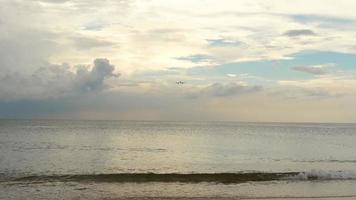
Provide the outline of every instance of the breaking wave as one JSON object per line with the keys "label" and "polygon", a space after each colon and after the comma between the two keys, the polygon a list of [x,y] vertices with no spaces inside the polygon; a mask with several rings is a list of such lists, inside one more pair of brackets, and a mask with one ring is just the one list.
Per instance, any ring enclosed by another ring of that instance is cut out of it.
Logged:
{"label": "breaking wave", "polygon": [[307,180],[356,180],[356,172],[350,171],[328,171],[316,170],[312,170],[308,172],[301,172],[294,176],[288,177],[288,179]]}
{"label": "breaking wave", "polygon": [[41,182],[61,181],[65,182],[69,181],[80,182],[117,182],[121,183],[130,182],[138,183],[153,182],[176,182],[197,183],[204,182],[229,183],[259,182],[264,181],[278,181],[287,180],[294,181],[333,180],[356,180],[356,172],[335,171],[331,172],[313,170],[308,172],[293,172],[271,173],[266,172],[230,173],[193,173],[189,174],[171,173],[162,174],[158,173],[128,173],[106,174],[100,174],[54,175],[35,175],[12,179],[11,181]]}

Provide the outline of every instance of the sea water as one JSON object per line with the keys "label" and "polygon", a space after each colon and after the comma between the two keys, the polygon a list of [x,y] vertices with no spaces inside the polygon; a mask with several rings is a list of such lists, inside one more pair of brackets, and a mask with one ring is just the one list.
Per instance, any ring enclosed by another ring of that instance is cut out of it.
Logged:
{"label": "sea water", "polygon": [[151,198],[155,197],[166,198],[238,198],[242,199],[265,198],[306,198],[351,199],[356,197],[356,124],[269,123],[225,122],[185,122],[163,121],[104,121],[52,120],[0,120],[0,199],[68,199],[77,198],[90,199]]}

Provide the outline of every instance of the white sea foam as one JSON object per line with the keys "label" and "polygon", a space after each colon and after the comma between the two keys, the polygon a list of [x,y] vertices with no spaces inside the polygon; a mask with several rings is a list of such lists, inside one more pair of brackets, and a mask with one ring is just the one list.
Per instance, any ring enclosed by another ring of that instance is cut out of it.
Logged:
{"label": "white sea foam", "polygon": [[302,172],[297,175],[290,177],[288,177],[288,179],[297,180],[356,180],[356,171],[328,171],[316,170],[312,170],[307,172]]}

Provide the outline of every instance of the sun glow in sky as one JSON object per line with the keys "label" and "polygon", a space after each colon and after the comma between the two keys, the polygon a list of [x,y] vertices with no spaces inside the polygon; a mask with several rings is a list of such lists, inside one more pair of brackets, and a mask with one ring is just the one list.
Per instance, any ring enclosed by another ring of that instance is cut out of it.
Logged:
{"label": "sun glow in sky", "polygon": [[[310,122],[356,122],[356,0],[300,0],[296,1],[276,0],[146,0],[0,0],[0,118],[58,118],[83,119],[208,120]],[[185,84],[175,84],[181,80]]]}

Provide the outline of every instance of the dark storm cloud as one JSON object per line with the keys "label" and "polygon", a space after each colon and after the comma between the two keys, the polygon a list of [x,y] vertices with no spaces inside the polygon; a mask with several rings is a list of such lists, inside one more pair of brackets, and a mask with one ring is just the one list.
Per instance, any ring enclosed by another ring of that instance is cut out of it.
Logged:
{"label": "dark storm cloud", "polygon": [[283,35],[291,37],[306,36],[316,36],[317,34],[311,30],[307,29],[298,29],[294,30],[290,30],[284,33]]}

